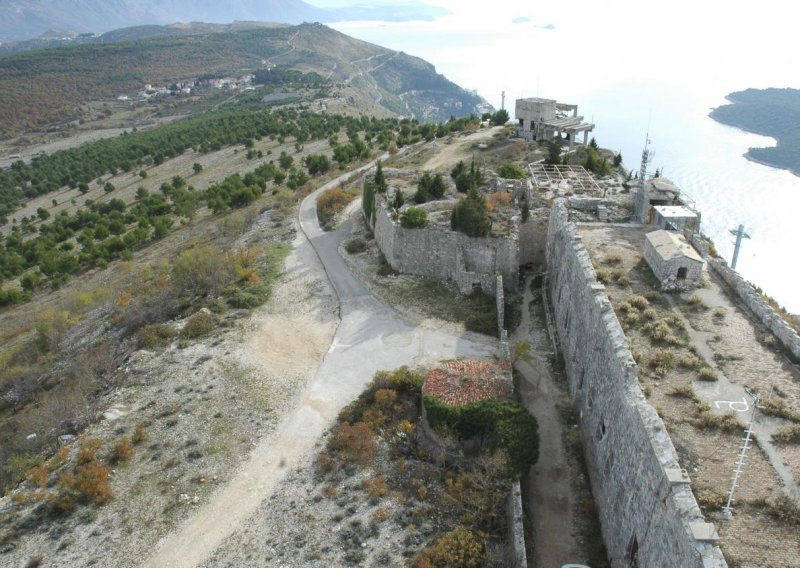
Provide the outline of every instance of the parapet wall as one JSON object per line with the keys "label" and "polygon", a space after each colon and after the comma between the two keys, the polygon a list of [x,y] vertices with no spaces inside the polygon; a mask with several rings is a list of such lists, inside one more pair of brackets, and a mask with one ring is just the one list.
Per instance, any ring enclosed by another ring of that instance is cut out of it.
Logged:
{"label": "parapet wall", "polygon": [[776,337],[793,355],[796,359],[800,361],[800,335],[767,303],[763,300],[752,284],[745,280],[722,259],[716,258],[709,254],[709,246],[697,232],[689,236],[692,243],[702,255],[713,270],[732,288],[747,307]]}
{"label": "parapet wall", "polygon": [[373,230],[378,246],[393,269],[404,273],[454,281],[462,293],[470,293],[477,284],[487,294],[495,295],[496,277],[500,273],[507,290],[517,291],[519,278],[519,254],[518,237],[516,233],[503,238],[473,238],[459,232],[434,228],[405,229],[392,219],[382,196],[376,196],[376,212]]}
{"label": "parapet wall", "polygon": [[706,524],[689,485],[689,479],[680,467],[674,447],[661,419],[645,399],[637,380],[637,367],[604,288],[597,280],[591,261],[574,224],[569,222],[564,200],[558,200],[552,210],[548,229],[547,252],[550,288],[556,330],[562,350],[573,405],[580,414],[581,433],[588,470],[611,566],[616,567],[645,566],[670,566],[716,568],[727,566],[720,550],[713,542],[717,536],[713,525]]}

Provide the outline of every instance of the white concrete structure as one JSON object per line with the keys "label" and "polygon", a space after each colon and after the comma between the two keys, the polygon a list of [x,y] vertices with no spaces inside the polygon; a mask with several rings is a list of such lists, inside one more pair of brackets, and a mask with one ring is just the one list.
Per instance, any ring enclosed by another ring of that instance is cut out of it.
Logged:
{"label": "white concrete structure", "polygon": [[657,228],[672,231],[682,232],[686,228],[695,228],[698,224],[698,214],[689,208],[682,205],[677,205],[673,206],[653,206],[653,223]]}
{"label": "white concrete structure", "polygon": [[577,134],[583,132],[583,146],[587,143],[588,133],[593,130],[595,124],[583,122],[583,117],[577,115],[577,105],[563,104],[551,99],[536,98],[516,99],[515,112],[517,123],[516,130],[518,135],[528,140],[542,140],[551,141],[565,136],[569,143],[570,151],[574,148]]}

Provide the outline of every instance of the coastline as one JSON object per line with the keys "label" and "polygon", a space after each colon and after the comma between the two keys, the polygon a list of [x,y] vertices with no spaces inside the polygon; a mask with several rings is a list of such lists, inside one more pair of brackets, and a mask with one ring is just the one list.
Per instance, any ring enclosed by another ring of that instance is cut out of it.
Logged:
{"label": "coastline", "polygon": [[795,176],[800,177],[800,171],[797,171],[789,167],[784,167],[777,165],[755,158],[751,156],[749,150],[741,155],[749,161],[778,170],[783,170],[789,172]]}

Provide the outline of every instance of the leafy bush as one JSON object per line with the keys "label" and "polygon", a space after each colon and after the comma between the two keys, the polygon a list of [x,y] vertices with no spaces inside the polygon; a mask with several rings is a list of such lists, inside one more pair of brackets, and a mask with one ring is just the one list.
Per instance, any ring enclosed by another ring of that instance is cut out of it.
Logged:
{"label": "leafy bush", "polygon": [[188,319],[180,333],[181,338],[186,339],[190,339],[202,337],[209,334],[214,329],[215,323],[212,315],[201,311],[193,315]]}
{"label": "leafy bush", "polygon": [[506,451],[509,461],[509,475],[520,476],[538,461],[538,425],[536,420],[523,406],[515,402],[489,399],[478,402],[456,407],[445,404],[433,397],[425,396],[423,400],[430,425],[435,429],[452,430],[462,441],[478,437],[491,440],[491,446]]}
{"label": "leafy bush", "polygon": [[453,209],[451,215],[451,229],[465,233],[471,237],[484,237],[488,235],[491,229],[492,223],[491,219],[486,212],[485,197],[476,189],[472,189],[466,198],[461,200]]}
{"label": "leafy bush", "polygon": [[321,226],[324,230],[333,230],[336,215],[343,211],[348,204],[355,199],[357,193],[344,191],[340,188],[333,188],[319,195],[316,202],[317,217]]}
{"label": "leafy bush", "polygon": [[525,179],[527,175],[524,169],[519,166],[519,165],[511,163],[503,163],[498,169],[497,173],[499,177],[507,179]]}
{"label": "leafy bush", "polygon": [[216,246],[209,245],[190,249],[181,253],[172,266],[171,274],[173,287],[179,291],[187,293],[192,297],[201,297],[216,296],[234,277],[231,264],[223,253]]}
{"label": "leafy bush", "polygon": [[251,309],[259,306],[266,302],[271,293],[271,287],[266,283],[263,282],[258,284],[249,286],[243,288],[236,286],[229,287],[225,291],[225,296],[229,305],[232,307],[240,309]]}
{"label": "leafy bush", "polygon": [[427,216],[427,212],[423,209],[415,207],[408,207],[400,217],[401,226],[404,228],[419,228],[424,227],[427,223],[428,218]]}
{"label": "leafy bush", "polygon": [[425,549],[418,555],[413,564],[414,568],[479,568],[485,565],[487,559],[485,542],[484,538],[462,526],[460,526],[442,536],[433,544]]}
{"label": "leafy bush", "polygon": [[168,325],[162,324],[154,324],[142,328],[136,335],[137,347],[140,349],[148,349],[164,347],[170,344],[178,334],[174,328]]}

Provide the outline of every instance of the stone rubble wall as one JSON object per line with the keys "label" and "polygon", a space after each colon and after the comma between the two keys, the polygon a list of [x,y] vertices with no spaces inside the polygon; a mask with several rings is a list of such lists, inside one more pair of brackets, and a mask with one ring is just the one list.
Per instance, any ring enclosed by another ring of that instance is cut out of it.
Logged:
{"label": "stone rubble wall", "polygon": [[523,522],[523,507],[520,482],[517,481],[513,483],[507,502],[508,532],[508,548],[509,560],[508,565],[512,568],[527,568],[528,564],[525,543],[525,536]]}
{"label": "stone rubble wall", "polygon": [[561,347],[573,405],[580,414],[581,434],[587,466],[611,567],[649,566],[669,566],[719,568],[727,566],[720,550],[713,542],[714,526],[706,524],[686,478],[681,470],[673,444],[661,419],[645,398],[637,382],[637,367],[603,285],[597,282],[593,266],[574,224],[570,223],[564,200],[558,200],[552,209],[548,233],[547,250],[550,291],[555,327]]}
{"label": "stone rubble wall", "polygon": [[547,230],[550,210],[546,207],[537,208],[531,209],[530,216],[527,221],[520,223],[519,228],[519,265],[533,264],[544,266],[546,259],[546,248]]}
{"label": "stone rubble wall", "polygon": [[730,267],[724,259],[714,257],[709,254],[709,244],[696,232],[689,237],[692,243],[705,259],[709,267],[715,271],[736,293],[745,305],[775,336],[792,354],[796,360],[800,360],[800,335],[766,302],[762,298],[751,283],[745,280],[734,270]]}
{"label": "stone rubble wall", "polygon": [[376,216],[373,230],[377,244],[392,268],[398,272],[454,281],[462,293],[471,293],[477,283],[485,293],[495,295],[496,275],[501,274],[508,290],[517,291],[519,278],[519,253],[518,236],[515,231],[509,237],[497,238],[474,238],[458,232],[433,227],[406,229],[392,219],[383,196],[376,195]]}

